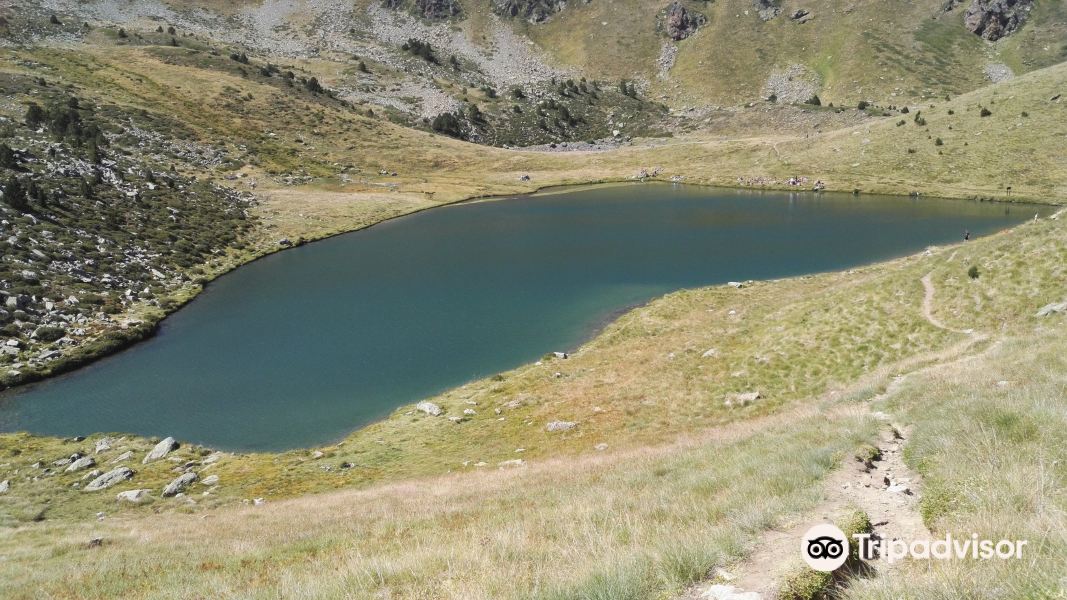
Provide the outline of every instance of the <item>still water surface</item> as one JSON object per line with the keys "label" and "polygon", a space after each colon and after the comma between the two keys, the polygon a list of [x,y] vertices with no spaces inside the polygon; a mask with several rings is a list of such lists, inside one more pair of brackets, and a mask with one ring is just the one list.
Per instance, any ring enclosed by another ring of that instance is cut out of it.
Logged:
{"label": "still water surface", "polygon": [[1015,225],[1043,209],[1028,206],[892,197],[767,193],[655,184],[590,188],[439,208],[266,257],[216,280],[200,297],[164,321],[158,336],[81,370],[0,398],[0,430],[70,435],[107,431],[169,436],[230,450],[276,450],[328,443],[398,407],[466,382],[529,362],[549,351],[575,348],[615,312],[673,290],[735,280],[776,278],[845,268],[915,252],[929,245],[960,241],[966,229],[976,237]]}

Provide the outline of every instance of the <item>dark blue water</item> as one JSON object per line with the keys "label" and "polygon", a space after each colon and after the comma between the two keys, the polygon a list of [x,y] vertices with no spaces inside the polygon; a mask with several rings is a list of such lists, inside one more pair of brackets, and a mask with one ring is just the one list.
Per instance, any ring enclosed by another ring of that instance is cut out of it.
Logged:
{"label": "dark blue water", "polygon": [[1034,207],[923,199],[749,192],[656,184],[635,184],[443,207],[270,256],[216,280],[198,299],[164,321],[159,336],[91,366],[0,399],[0,429],[60,435],[113,431],[163,435],[233,450],[274,450],[328,443],[398,407],[460,384],[532,361],[546,352],[574,348],[614,311],[677,289],[737,280],[774,278],[844,268],[914,252],[932,244],[961,241],[964,229],[981,236],[1033,217]]}

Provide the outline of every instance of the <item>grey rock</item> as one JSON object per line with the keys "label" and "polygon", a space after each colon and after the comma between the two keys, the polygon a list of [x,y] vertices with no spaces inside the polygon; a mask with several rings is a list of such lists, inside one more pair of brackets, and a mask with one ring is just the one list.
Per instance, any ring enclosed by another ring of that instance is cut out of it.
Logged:
{"label": "grey rock", "polygon": [[444,413],[441,407],[434,403],[426,401],[416,404],[416,409],[430,416],[438,416]]}
{"label": "grey rock", "polygon": [[116,499],[119,501],[129,502],[135,504],[140,504],[149,498],[149,489],[136,489],[134,490],[129,490],[118,493]]}
{"label": "grey rock", "polygon": [[1036,314],[1037,317],[1047,317],[1056,314],[1067,312],[1067,302],[1061,302],[1059,303],[1051,303],[1041,308]]}
{"label": "grey rock", "polygon": [[740,406],[741,407],[746,406],[762,398],[761,392],[756,391],[749,392],[730,394],[723,404],[728,407]]}
{"label": "grey rock", "polygon": [[201,483],[206,486],[212,486],[218,484],[219,480],[219,476],[216,474],[212,474],[202,480]]}
{"label": "grey rock", "polygon": [[167,437],[159,442],[145,457],[142,464],[146,464],[161,459],[179,446],[173,437]]}
{"label": "grey rock", "polygon": [[556,432],[565,431],[573,429],[577,426],[577,422],[567,421],[552,421],[547,424],[546,429],[549,432]]}
{"label": "grey rock", "polygon": [[759,17],[764,21],[768,21],[773,19],[781,14],[782,10],[778,4],[778,0],[753,0],[753,4]]}
{"label": "grey rock", "polygon": [[74,472],[86,469],[95,466],[96,462],[94,458],[86,456],[79,458],[71,463],[65,470],[67,472]]}
{"label": "grey rock", "polygon": [[995,41],[1012,34],[1021,28],[1025,23],[1034,4],[1034,0],[973,0],[964,14],[964,24],[967,29],[989,41]]}
{"label": "grey rock", "polygon": [[9,480],[2,480],[4,481],[0,481],[0,494],[6,493],[10,490],[10,485]]}
{"label": "grey rock", "polygon": [[134,473],[129,467],[119,467],[101,475],[89,483],[84,489],[86,491],[96,491],[108,488],[116,484],[129,479],[133,477]]}
{"label": "grey rock", "polygon": [[133,451],[125,451],[110,461],[110,464],[114,464],[128,460],[133,457]]}
{"label": "grey rock", "polygon": [[707,20],[703,14],[686,9],[681,3],[676,0],[667,7],[664,19],[664,28],[666,33],[672,40],[679,41],[685,39],[694,34]]}
{"label": "grey rock", "polygon": [[162,497],[172,497],[183,491],[198,479],[198,475],[192,472],[188,472],[179,476],[166,486],[162,493]]}

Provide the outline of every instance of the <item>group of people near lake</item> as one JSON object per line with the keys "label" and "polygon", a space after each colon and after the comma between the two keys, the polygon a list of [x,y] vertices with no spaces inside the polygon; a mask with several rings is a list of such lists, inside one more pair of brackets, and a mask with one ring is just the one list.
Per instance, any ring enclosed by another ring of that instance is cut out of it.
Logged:
{"label": "group of people near lake", "polygon": [[[739,186],[768,186],[787,185],[795,187],[810,186],[810,180],[808,177],[794,176],[784,181],[771,177],[755,176],[757,177],[738,177],[737,182]],[[827,185],[820,180],[817,180],[812,187],[813,191],[823,191]]]}

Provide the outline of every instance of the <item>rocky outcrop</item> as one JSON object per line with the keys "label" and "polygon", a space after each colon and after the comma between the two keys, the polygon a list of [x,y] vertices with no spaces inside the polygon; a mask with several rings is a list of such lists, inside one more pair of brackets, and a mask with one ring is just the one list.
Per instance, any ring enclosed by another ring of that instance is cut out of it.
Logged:
{"label": "rocky outcrop", "polygon": [[143,459],[143,464],[147,464],[163,458],[172,451],[178,447],[178,444],[173,437],[167,437],[159,442]]}
{"label": "rocky outcrop", "polygon": [[127,467],[120,467],[103,474],[91,481],[84,489],[86,491],[96,491],[108,488],[116,484],[129,479],[133,477],[134,472]]}
{"label": "rocky outcrop", "polygon": [[990,41],[995,41],[1011,34],[1020,29],[1025,22],[1033,5],[1033,0],[973,0],[964,14],[964,23],[968,30]]}
{"label": "rocky outcrop", "polygon": [[778,0],[753,0],[753,3],[758,15],[762,20],[767,21],[773,19],[781,14],[782,10],[778,3]]}
{"label": "rocky outcrop", "polygon": [[182,492],[190,485],[198,479],[198,475],[192,472],[188,472],[179,476],[166,486],[162,493],[162,497],[172,497]]}
{"label": "rocky outcrop", "polygon": [[[411,5],[412,11],[423,18],[430,20],[440,20],[458,16],[461,14],[462,10],[458,0],[412,0]],[[396,10],[404,8],[407,3],[403,0],[384,0],[383,6],[390,9]]]}
{"label": "rocky outcrop", "polygon": [[679,41],[687,38],[696,32],[707,20],[703,14],[686,9],[680,2],[674,1],[667,7],[664,19],[664,30],[671,39]]}
{"label": "rocky outcrop", "polygon": [[442,408],[434,403],[428,401],[424,401],[416,404],[416,410],[420,411],[431,416],[440,416],[443,412]]}
{"label": "rocky outcrop", "polygon": [[555,14],[562,11],[566,6],[566,0],[493,0],[492,5],[493,11],[499,15],[512,18],[522,18],[532,23],[539,23],[547,21]]}
{"label": "rocky outcrop", "polygon": [[116,499],[121,502],[127,502],[135,504],[139,504],[147,500],[150,490],[146,489],[135,489],[133,490],[124,491],[117,494]]}

